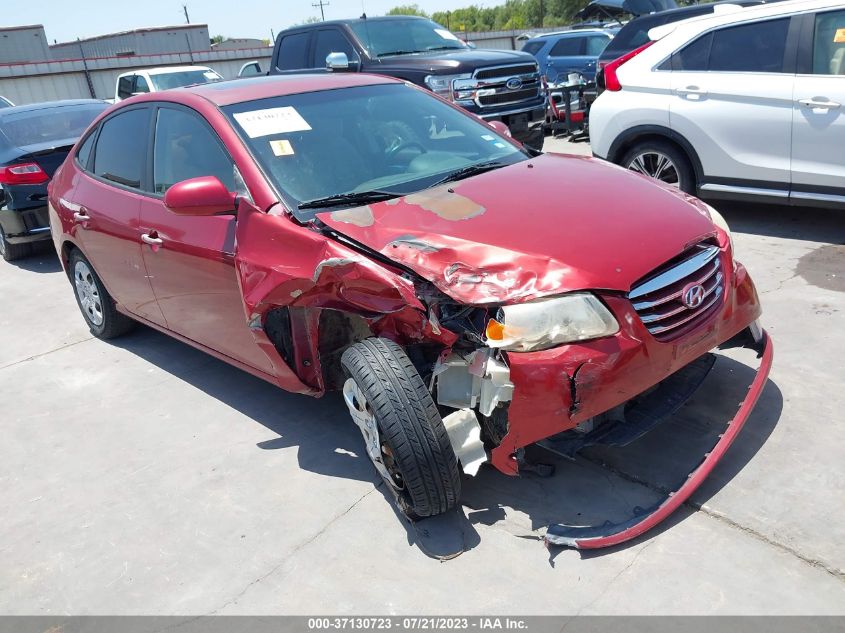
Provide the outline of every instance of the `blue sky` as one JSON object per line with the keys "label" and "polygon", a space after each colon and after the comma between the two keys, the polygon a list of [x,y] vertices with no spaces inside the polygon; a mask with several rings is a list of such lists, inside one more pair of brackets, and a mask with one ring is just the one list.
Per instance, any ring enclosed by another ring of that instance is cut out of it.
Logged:
{"label": "blue sky", "polygon": [[[24,3],[4,0],[2,10],[2,27],[29,24],[44,24],[48,40],[67,41],[111,32],[143,27],[168,25],[185,23],[181,4],[187,4],[192,23],[208,23],[211,35],[221,34],[236,37],[250,37],[269,38],[271,27],[275,32],[313,16],[319,16],[319,9],[311,6],[316,0],[75,0],[28,0]],[[352,17],[358,17],[362,11],[362,0],[331,0],[325,8],[326,19]],[[477,1],[471,0],[457,4],[452,0],[417,0],[418,4],[428,12],[474,3],[493,6],[496,0]],[[379,15],[396,5],[407,3],[400,0],[363,0],[368,15]]]}

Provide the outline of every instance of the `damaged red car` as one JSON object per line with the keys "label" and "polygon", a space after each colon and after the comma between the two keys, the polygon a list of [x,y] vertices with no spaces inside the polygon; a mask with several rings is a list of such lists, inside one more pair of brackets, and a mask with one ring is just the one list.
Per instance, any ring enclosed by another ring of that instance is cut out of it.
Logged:
{"label": "damaged red car", "polygon": [[503,132],[426,91],[396,80],[374,76],[325,74],[266,77],[179,89],[131,98],[105,112],[83,136],[53,180],[49,195],[52,235],[85,320],[95,337],[115,337],[141,321],[287,390],[315,396],[339,389],[363,437],[366,451],[402,510],[413,519],[445,513],[460,502],[462,471],[472,476],[485,461],[509,476],[529,467],[523,448],[539,442],[566,455],[592,444],[627,444],[670,415],[694,392],[713,364],[712,349],[742,346],[756,350],[762,361],[747,396],[717,444],[668,500],[620,525],[549,527],[547,541],[582,548],[607,546],[640,535],[683,502],[723,454],[743,424],[764,385],[773,354],[770,340],[759,324],[761,306],[747,270],[733,258],[730,230],[716,211],[693,197],[628,171],[588,158],[541,154],[523,148]]}

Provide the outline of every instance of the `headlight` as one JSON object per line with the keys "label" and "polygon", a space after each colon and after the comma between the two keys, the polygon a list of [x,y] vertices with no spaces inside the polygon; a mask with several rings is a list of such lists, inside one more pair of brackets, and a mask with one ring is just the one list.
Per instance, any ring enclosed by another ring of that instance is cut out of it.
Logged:
{"label": "headlight", "polygon": [[712,222],[719,228],[725,232],[730,243],[731,251],[733,251],[733,247],[732,234],[728,224],[722,215],[713,207],[705,203],[706,206],[710,214]]}
{"label": "headlight", "polygon": [[452,80],[469,78],[472,75],[464,74],[457,74],[455,75],[429,75],[424,78],[425,85],[434,93],[444,98],[451,100],[453,99],[452,90]]}
{"label": "headlight", "polygon": [[618,325],[612,314],[594,295],[587,293],[575,293],[558,297],[502,307],[496,318],[489,321],[486,330],[488,346],[514,351],[528,351],[546,349],[560,344],[613,335],[618,331]]}

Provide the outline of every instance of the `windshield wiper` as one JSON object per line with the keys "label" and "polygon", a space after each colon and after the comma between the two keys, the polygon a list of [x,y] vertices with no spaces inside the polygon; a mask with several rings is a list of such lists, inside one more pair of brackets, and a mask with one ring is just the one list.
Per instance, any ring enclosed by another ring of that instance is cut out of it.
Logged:
{"label": "windshield wiper", "polygon": [[392,51],[380,53],[376,56],[380,57],[393,56],[418,53],[423,51],[401,50]]}
{"label": "windshield wiper", "polygon": [[298,209],[302,210],[306,209],[323,208],[346,205],[360,205],[392,199],[398,197],[403,194],[385,191],[373,190],[372,191],[354,192],[344,193],[316,199],[304,202],[298,205]]}
{"label": "windshield wiper", "polygon": [[437,47],[432,47],[426,48],[426,52],[430,51],[453,50],[464,50],[464,47],[456,46],[439,46]]}
{"label": "windshield wiper", "polygon": [[508,165],[499,161],[485,161],[464,167],[453,172],[431,185],[436,186],[442,184],[459,180],[483,173],[495,169]]}

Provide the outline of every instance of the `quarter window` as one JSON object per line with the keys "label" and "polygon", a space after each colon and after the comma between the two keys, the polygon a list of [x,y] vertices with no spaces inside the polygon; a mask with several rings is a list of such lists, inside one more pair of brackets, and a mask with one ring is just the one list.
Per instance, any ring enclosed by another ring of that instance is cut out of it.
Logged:
{"label": "quarter window", "polygon": [[307,55],[310,32],[305,32],[285,36],[280,42],[277,66],[279,70],[291,70],[308,68]]}
{"label": "quarter window", "polygon": [[141,187],[149,134],[149,109],[139,108],[117,114],[103,123],[97,142],[94,159],[94,173],[103,178],[128,187],[137,188]]}
{"label": "quarter window", "polygon": [[845,75],[845,11],[834,11],[817,14],[815,20],[812,73],[819,75]]}
{"label": "quarter window", "polygon": [[610,40],[608,37],[600,36],[591,36],[586,39],[586,56],[599,56],[607,46]]}
{"label": "quarter window", "polygon": [[76,155],[77,160],[84,169],[87,169],[89,164],[89,160],[93,146],[95,134],[97,133],[91,132],[79,148]]}
{"label": "quarter window", "polygon": [[180,109],[163,108],[158,111],[154,149],[154,185],[156,193],[163,193],[174,184],[188,179],[206,176],[216,176],[231,192],[236,190],[233,162],[224,151],[221,144],[205,123],[195,115]]}

